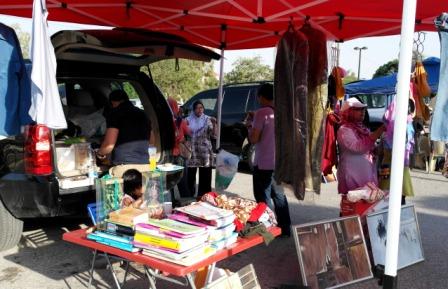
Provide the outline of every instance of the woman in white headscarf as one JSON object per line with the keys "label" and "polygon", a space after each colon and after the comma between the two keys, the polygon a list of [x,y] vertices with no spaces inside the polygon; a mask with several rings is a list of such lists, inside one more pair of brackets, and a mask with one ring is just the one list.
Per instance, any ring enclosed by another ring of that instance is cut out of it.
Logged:
{"label": "woman in white headscarf", "polygon": [[211,138],[215,136],[215,128],[216,120],[213,118],[204,114],[204,107],[202,101],[195,101],[193,104],[193,110],[187,119],[188,124],[191,132],[192,157],[187,161],[188,171],[188,184],[190,193],[194,195],[195,191],[197,169],[199,168],[198,198],[211,191],[211,181],[213,161],[213,152]]}

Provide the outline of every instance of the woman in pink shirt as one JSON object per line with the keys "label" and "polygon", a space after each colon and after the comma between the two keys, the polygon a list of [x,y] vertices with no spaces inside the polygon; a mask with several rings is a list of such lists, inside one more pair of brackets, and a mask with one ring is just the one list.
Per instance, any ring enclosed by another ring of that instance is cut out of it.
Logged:
{"label": "woman in pink shirt", "polygon": [[362,187],[370,181],[378,185],[377,171],[376,166],[374,152],[376,140],[381,136],[385,129],[384,125],[380,126],[377,130],[371,133],[368,128],[363,125],[363,121],[366,111],[366,105],[355,98],[350,98],[342,104],[341,112],[342,124],[337,133],[337,138],[340,154],[340,159],[337,173],[338,181],[338,193],[345,195],[349,191]]}

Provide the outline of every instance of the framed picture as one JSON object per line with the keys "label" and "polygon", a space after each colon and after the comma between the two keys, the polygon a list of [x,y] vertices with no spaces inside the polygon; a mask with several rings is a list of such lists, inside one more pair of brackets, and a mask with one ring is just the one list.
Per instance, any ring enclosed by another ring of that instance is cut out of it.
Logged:
{"label": "framed picture", "polygon": [[[399,241],[398,261],[397,268],[401,269],[424,260],[423,251],[417,219],[415,211],[414,205],[404,205],[401,210],[400,234]],[[388,214],[388,210],[382,210],[384,211],[376,212],[366,216],[373,257],[374,265],[385,265],[385,260]]]}
{"label": "framed picture", "polygon": [[351,217],[340,218],[293,226],[293,233],[298,254],[301,282],[303,286],[308,286],[313,289],[336,288],[368,279],[372,278],[373,276],[359,217],[357,216],[349,216]]}

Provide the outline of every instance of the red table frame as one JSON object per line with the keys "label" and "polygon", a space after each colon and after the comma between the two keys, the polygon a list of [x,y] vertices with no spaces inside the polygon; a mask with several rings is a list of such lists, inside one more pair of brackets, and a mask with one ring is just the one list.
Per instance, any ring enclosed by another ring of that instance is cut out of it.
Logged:
{"label": "red table frame", "polygon": [[[183,266],[152,257],[139,253],[133,253],[92,241],[86,238],[86,234],[87,229],[80,229],[63,234],[63,240],[85,247],[95,250],[95,257],[98,250],[104,252],[108,258],[107,254],[118,256],[128,261],[143,264],[145,267],[146,274],[149,278],[151,289],[156,289],[155,284],[155,278],[164,279],[170,281],[178,281],[173,283],[189,286],[188,282],[191,288],[196,289],[191,274],[204,267],[209,267],[209,274],[213,271],[216,263],[227,258],[265,242],[261,236],[257,235],[244,238],[239,237],[236,243],[224,249],[218,251],[213,255],[197,263],[190,266]],[[160,271],[174,276],[187,278],[188,284],[184,284],[175,279],[167,278],[163,275],[159,274]],[[281,235],[281,229],[277,227],[272,227],[267,230],[275,236]],[[112,270],[117,287],[120,288],[114,272]],[[206,283],[211,281],[208,275]],[[93,271],[93,263],[92,265],[92,273]]]}

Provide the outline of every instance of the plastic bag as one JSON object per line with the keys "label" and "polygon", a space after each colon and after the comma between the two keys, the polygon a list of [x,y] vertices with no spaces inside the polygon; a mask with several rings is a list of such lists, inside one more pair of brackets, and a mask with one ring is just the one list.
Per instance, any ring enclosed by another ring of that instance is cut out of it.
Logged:
{"label": "plastic bag", "polygon": [[216,167],[215,186],[216,190],[221,191],[227,189],[230,184],[238,169],[239,157],[228,152],[224,150],[222,150],[217,154]]}
{"label": "plastic bag", "polygon": [[373,183],[369,181],[366,185],[361,188],[354,190],[349,191],[347,194],[347,199],[351,202],[357,202],[361,200],[364,200],[370,203],[373,203],[378,201],[384,198],[385,197],[385,193]]}

